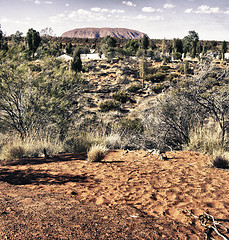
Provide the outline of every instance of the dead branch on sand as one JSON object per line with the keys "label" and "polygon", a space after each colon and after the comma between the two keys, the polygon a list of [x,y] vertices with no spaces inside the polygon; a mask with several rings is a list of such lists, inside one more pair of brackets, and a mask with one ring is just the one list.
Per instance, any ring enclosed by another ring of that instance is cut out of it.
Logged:
{"label": "dead branch on sand", "polygon": [[229,238],[219,231],[222,231],[223,227],[225,229],[228,234],[229,230],[229,227],[228,227],[224,225],[219,222],[215,221],[215,218],[211,215],[205,212],[201,215],[199,217],[195,215],[194,214],[193,212],[188,210],[189,215],[200,220],[201,225],[205,227],[206,240],[213,240],[212,232],[215,231],[215,233],[223,239],[225,240],[229,240]]}

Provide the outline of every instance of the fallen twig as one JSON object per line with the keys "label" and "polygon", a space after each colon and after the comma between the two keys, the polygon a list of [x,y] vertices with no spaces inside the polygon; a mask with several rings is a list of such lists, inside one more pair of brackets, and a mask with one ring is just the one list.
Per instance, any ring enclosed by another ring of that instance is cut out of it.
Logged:
{"label": "fallen twig", "polygon": [[195,215],[194,214],[193,212],[188,210],[188,212],[191,216],[196,218],[199,219],[200,222],[202,226],[204,226],[206,229],[205,233],[207,238],[207,240],[209,240],[213,239],[212,234],[213,231],[215,231],[215,233],[223,239],[225,240],[229,240],[229,238],[222,233],[220,231],[218,228],[225,228],[228,233],[229,231],[229,227],[228,227],[224,225],[219,222],[216,222],[213,216],[209,214],[204,212],[205,213],[199,216],[199,217]]}

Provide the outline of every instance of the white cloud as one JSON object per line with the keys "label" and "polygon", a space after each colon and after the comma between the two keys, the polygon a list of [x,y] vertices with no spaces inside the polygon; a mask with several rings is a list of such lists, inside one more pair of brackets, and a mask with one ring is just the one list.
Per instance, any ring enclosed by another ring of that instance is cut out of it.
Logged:
{"label": "white cloud", "polygon": [[128,6],[135,7],[136,7],[136,4],[132,3],[134,2],[128,1],[129,2],[123,1],[123,4]]}
{"label": "white cloud", "polygon": [[156,11],[156,9],[151,7],[143,7],[142,10],[143,12],[147,12],[151,13]]}
{"label": "white cloud", "polygon": [[164,3],[164,8],[167,9],[171,9],[175,7],[175,5],[166,3],[165,5]]}
{"label": "white cloud", "polygon": [[228,10],[223,13],[228,14],[229,14],[229,9],[226,9]]}
{"label": "white cloud", "polygon": [[[18,20],[12,19],[4,16],[0,18],[0,22],[4,25],[6,26],[7,24],[8,29],[11,29],[11,34],[15,32],[16,32],[15,28],[20,28],[20,29],[24,27],[24,28],[28,28],[28,27],[30,23],[30,19],[28,17],[20,20]],[[12,30],[13,29],[15,30]]]}
{"label": "white cloud", "polygon": [[36,5],[40,5],[42,3],[38,0],[37,0],[34,2]]}
{"label": "white cloud", "polygon": [[157,9],[150,7],[143,7],[142,10],[144,12],[152,13],[155,12],[160,12],[161,13],[165,11],[162,9]]}
{"label": "white cloud", "polygon": [[45,4],[49,4],[52,5],[54,3],[50,1],[46,1]]}
{"label": "white cloud", "polygon": [[101,13],[107,13],[110,11],[107,9],[103,9],[96,7],[89,9],[94,12]]}
{"label": "white cloud", "polygon": [[[68,17],[67,18],[65,14],[56,14],[58,15],[49,17],[50,22],[53,23],[61,23],[68,18]],[[69,17],[70,18],[70,15]]]}
{"label": "white cloud", "polygon": [[191,8],[185,10],[185,13],[190,14],[190,13],[205,14],[213,14],[220,13],[229,14],[229,10],[228,10],[224,12],[221,11],[219,7],[211,7],[207,5],[202,5],[198,7],[197,10],[195,10]]}
{"label": "white cloud", "polygon": [[138,20],[151,21],[160,21],[164,20],[164,18],[160,16],[148,16],[140,14],[141,15],[139,15],[136,17],[134,18]]}
{"label": "white cloud", "polygon": [[71,4],[67,3],[65,5],[66,7],[70,7],[68,6]]}
{"label": "white cloud", "polygon": [[125,13],[125,10],[119,10],[113,9],[109,12],[113,13],[117,13],[120,14]]}
{"label": "white cloud", "polygon": [[89,9],[93,12],[100,13],[112,13],[110,14],[119,13],[117,14],[125,13],[125,11],[123,10],[115,9],[111,9],[111,10],[103,8],[96,7],[94,8]]}
{"label": "white cloud", "polygon": [[206,5],[203,5],[199,6],[196,12],[197,13],[202,14],[206,14],[219,13],[220,11],[219,7],[216,7],[212,8]]}
{"label": "white cloud", "polygon": [[71,21],[78,22],[82,22],[82,21],[86,22],[93,21],[91,22],[98,21],[107,21],[113,18],[119,18],[121,17],[117,14],[122,14],[126,11],[122,10],[114,9],[106,9],[96,7],[94,8],[89,9],[91,10],[79,9],[75,11],[67,11],[64,13],[49,17],[50,22],[53,23],[61,23]]}
{"label": "white cloud", "polygon": [[158,10],[156,11],[161,13],[165,11],[162,9],[156,9]]}
{"label": "white cloud", "polygon": [[193,9],[191,8],[188,9],[187,10],[186,8],[185,13],[189,13],[188,14],[193,12]]}

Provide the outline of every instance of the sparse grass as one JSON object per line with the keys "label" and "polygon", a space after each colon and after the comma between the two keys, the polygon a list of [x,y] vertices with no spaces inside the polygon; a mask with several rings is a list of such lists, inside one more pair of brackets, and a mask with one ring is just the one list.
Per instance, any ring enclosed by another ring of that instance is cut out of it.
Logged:
{"label": "sparse grass", "polygon": [[121,149],[122,147],[122,143],[121,134],[119,133],[120,134],[116,133],[112,133],[106,137],[106,144],[107,148],[112,149]]}
{"label": "sparse grass", "polygon": [[65,147],[68,152],[87,152],[93,145],[104,144],[105,142],[105,137],[103,133],[100,134],[99,132],[95,130],[95,132],[91,132],[81,133],[75,138],[73,138],[66,142],[67,145],[68,143],[68,146],[65,146]]}
{"label": "sparse grass", "polygon": [[48,154],[51,155],[56,154],[63,151],[63,147],[64,147],[63,143],[57,139],[52,139],[48,137],[40,138],[32,139],[34,138],[29,137],[23,140],[19,137],[19,136],[16,135],[12,136],[7,136],[4,141],[4,143],[1,149],[0,155],[0,159],[10,160],[13,159],[25,157],[39,157],[43,155],[43,149],[46,148]]}
{"label": "sparse grass", "polygon": [[85,130],[85,132],[81,132],[77,137],[71,137],[67,140],[65,142],[65,151],[68,152],[88,152],[91,147],[95,145],[103,145],[107,147],[109,149],[118,149],[122,147],[122,143],[121,134],[117,129],[110,129],[108,133],[106,132],[108,131],[105,125],[103,126],[95,127],[93,131],[91,130]]}
{"label": "sparse grass", "polygon": [[198,126],[190,132],[190,141],[189,145],[184,148],[187,150],[191,150],[200,152],[211,155],[214,158],[218,156],[225,156],[229,154],[225,151],[225,146],[222,145],[221,140],[222,133],[218,123],[211,121],[210,121],[206,124],[205,124],[201,127],[202,126]]}
{"label": "sparse grass", "polygon": [[100,144],[101,145],[93,145],[90,149],[87,154],[87,158],[88,162],[101,162],[102,160],[106,155],[108,151],[108,150],[105,146]]}

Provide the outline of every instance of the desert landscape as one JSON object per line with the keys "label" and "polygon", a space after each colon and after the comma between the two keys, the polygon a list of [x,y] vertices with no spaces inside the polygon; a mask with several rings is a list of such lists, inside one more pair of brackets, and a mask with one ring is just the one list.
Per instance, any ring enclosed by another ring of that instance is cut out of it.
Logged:
{"label": "desert landscape", "polygon": [[[185,1],[181,4],[176,0],[163,2],[142,0],[128,1],[76,1],[11,0],[1,4],[5,16],[0,18],[0,240],[53,240],[103,239],[144,240],[215,240],[229,240],[229,76],[228,7],[225,1]],[[12,20],[12,5],[16,10]],[[23,32],[15,27],[22,27]],[[58,32],[57,36],[52,27]]]}

